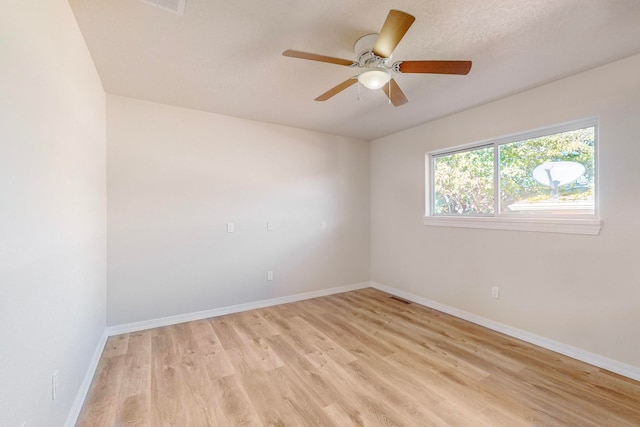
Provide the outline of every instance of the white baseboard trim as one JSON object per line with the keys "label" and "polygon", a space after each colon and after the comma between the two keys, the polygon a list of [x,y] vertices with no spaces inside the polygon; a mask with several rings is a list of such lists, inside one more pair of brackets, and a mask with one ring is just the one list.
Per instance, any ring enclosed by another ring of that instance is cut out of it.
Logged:
{"label": "white baseboard trim", "polygon": [[287,296],[263,300],[207,310],[183,314],[113,326],[107,327],[106,332],[108,336],[112,336],[127,333],[135,332],[153,328],[167,326],[197,320],[198,320],[272,306],[340,293],[371,287],[371,282],[360,283]]}
{"label": "white baseboard trim", "polygon": [[108,338],[107,332],[105,330],[100,338],[80,386],[68,415],[67,419],[65,423],[65,427],[74,427],[76,424],[95,374],[100,358],[102,354]]}
{"label": "white baseboard trim", "polygon": [[640,381],[640,368],[581,349],[494,321],[456,308],[391,287],[375,282],[371,282],[372,287],[396,296],[468,321],[487,328],[524,341],[573,358],[638,381]]}

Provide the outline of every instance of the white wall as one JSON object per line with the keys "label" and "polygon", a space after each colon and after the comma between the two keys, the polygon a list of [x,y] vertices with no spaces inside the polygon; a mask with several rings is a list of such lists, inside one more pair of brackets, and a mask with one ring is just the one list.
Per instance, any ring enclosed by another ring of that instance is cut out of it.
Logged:
{"label": "white wall", "polygon": [[[538,88],[374,141],[371,148],[372,212],[372,280],[465,311],[640,368],[640,340],[637,335],[640,322],[640,75],[640,56],[635,56]],[[488,139],[594,115],[600,116],[599,160],[601,216],[605,225],[598,236],[430,227],[422,225],[425,202],[425,152]],[[501,287],[501,299],[495,300],[489,296],[492,284]]]}
{"label": "white wall", "polygon": [[[364,141],[107,95],[108,173],[108,325],[116,325],[221,307],[369,281],[369,145]],[[235,222],[236,232],[227,234],[225,224]],[[266,282],[267,270],[274,270],[275,280]],[[274,231],[267,231],[267,221],[274,222]],[[326,220],[329,228],[321,230],[321,220]]]}
{"label": "white wall", "polygon": [[[0,394],[0,426],[20,427],[25,420],[27,427],[63,425],[105,326],[106,314],[106,236],[105,95],[93,64],[68,3],[63,0],[12,0],[3,2],[0,17]],[[56,368],[59,372],[59,387],[56,402],[51,400],[51,376]]]}

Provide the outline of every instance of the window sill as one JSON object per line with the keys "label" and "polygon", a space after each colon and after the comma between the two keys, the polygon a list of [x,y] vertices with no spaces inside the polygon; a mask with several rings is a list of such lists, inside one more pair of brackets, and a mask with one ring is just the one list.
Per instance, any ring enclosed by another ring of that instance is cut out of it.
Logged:
{"label": "window sill", "polygon": [[515,218],[477,217],[458,217],[436,216],[427,216],[424,219],[424,226],[493,229],[501,230],[522,231],[593,235],[598,235],[600,231],[602,223],[600,219],[569,219]]}

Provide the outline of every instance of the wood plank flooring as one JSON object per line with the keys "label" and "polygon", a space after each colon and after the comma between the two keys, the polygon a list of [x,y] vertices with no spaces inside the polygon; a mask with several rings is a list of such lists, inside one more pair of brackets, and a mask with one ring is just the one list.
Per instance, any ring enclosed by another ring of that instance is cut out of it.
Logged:
{"label": "wood plank flooring", "polygon": [[113,337],[107,343],[77,426],[443,426],[640,426],[640,383],[500,334],[416,304],[402,302],[372,288],[352,292]]}

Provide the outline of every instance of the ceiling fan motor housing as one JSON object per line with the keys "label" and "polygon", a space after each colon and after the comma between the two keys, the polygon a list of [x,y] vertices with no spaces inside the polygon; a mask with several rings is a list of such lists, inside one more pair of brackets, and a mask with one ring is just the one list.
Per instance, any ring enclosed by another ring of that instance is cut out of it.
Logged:
{"label": "ceiling fan motor housing", "polygon": [[372,33],[364,36],[358,39],[354,45],[354,49],[356,57],[356,60],[361,67],[370,68],[381,68],[386,67],[388,68],[391,61],[392,55],[388,58],[381,58],[376,56],[373,52],[374,45],[378,37],[378,33]]}

